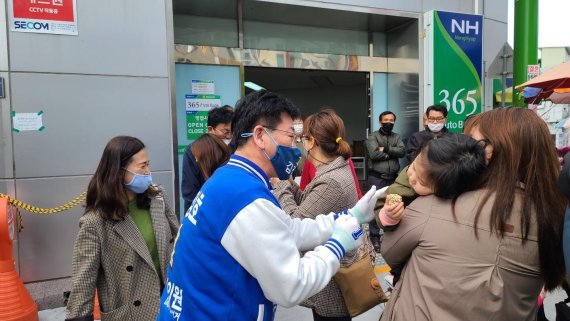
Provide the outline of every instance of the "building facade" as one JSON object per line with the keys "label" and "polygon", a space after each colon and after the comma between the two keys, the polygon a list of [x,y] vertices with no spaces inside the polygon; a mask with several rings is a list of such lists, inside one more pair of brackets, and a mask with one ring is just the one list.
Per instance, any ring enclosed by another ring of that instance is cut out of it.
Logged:
{"label": "building facade", "polygon": [[[137,136],[147,145],[155,182],[165,186],[172,204],[179,210],[179,185],[180,152],[200,130],[202,121],[187,115],[185,105],[201,97],[218,103],[232,105],[249,90],[243,84],[248,81],[288,96],[308,115],[326,104],[336,109],[347,125],[347,138],[356,147],[370,131],[378,129],[377,117],[383,110],[393,110],[398,117],[396,131],[406,137],[419,129],[424,105],[422,97],[422,14],[433,9],[483,15],[483,61],[489,63],[507,40],[507,2],[486,0],[334,1],[291,0],[287,1],[225,0],[77,1],[77,36],[14,31],[13,0],[0,2],[0,77],[4,80],[5,97],[0,99],[0,192],[39,207],[52,208],[67,202],[85,190],[107,141],[117,135]],[[49,216],[22,211],[25,228],[14,243],[17,270],[42,308],[62,305],[61,293],[68,288],[72,249],[82,208],[77,208]],[[13,131],[13,116],[22,113],[41,113],[43,130]],[[487,109],[492,103],[492,90],[486,90],[484,102]],[[193,82],[209,84],[204,87],[192,87]],[[484,88],[490,86],[492,80],[485,78]]]}

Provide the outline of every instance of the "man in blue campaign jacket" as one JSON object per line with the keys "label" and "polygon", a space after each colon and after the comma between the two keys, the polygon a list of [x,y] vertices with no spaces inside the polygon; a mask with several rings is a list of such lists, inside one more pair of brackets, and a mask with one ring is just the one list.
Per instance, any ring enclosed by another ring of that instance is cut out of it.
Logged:
{"label": "man in blue campaign jacket", "polygon": [[[361,241],[360,224],[372,220],[374,204],[380,193],[373,188],[347,213],[321,215],[314,219],[293,219],[282,210],[276,198],[272,195],[268,177],[287,179],[293,171],[300,152],[294,147],[293,119],[299,114],[297,108],[286,99],[266,91],[252,92],[237,103],[232,128],[238,147],[228,164],[218,169],[198,193],[182,221],[168,268],[168,280],[161,298],[161,306],[157,321],[172,320],[274,320],[275,304],[291,307],[322,290],[339,268],[339,261],[347,251],[355,249]],[[299,251],[313,250],[301,257]]]}

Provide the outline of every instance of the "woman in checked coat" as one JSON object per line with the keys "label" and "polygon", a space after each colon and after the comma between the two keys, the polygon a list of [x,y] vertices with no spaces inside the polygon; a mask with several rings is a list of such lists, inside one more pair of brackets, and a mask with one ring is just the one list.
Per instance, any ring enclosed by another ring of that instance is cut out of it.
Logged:
{"label": "woman in checked coat", "polygon": [[[337,213],[354,206],[358,200],[355,182],[348,161],[351,155],[351,150],[349,144],[343,140],[345,128],[342,120],[333,110],[325,109],[310,116],[305,120],[302,139],[307,155],[307,160],[316,165],[316,176],[306,187],[302,193],[298,185],[292,181],[272,181],[274,192],[284,211],[293,217],[300,218],[315,218],[318,214],[333,212]],[[322,291],[304,301],[301,305],[312,309],[314,320],[336,320],[340,321],[351,320],[339,287],[333,279]],[[341,266],[349,265],[355,261],[365,246],[371,247],[371,244],[365,244],[357,251],[347,254],[341,261]],[[366,234],[362,240],[368,240]]]}
{"label": "woman in checked coat", "polygon": [[80,321],[93,320],[94,296],[97,289],[102,321],[136,321],[155,320],[159,308],[161,292],[166,280],[166,269],[179,224],[176,217],[166,201],[166,197],[162,188],[152,184],[148,156],[144,144],[137,138],[126,136],[119,136],[110,140],[105,148],[99,165],[88,186],[85,213],[79,220],[80,229],[75,242],[72,267],[72,287],[66,310],[66,320]]}

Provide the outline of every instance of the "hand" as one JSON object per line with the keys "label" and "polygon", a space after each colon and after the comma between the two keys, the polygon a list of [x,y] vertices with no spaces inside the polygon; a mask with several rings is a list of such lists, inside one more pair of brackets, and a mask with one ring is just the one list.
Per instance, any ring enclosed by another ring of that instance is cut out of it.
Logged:
{"label": "hand", "polygon": [[381,146],[377,149],[381,152],[385,151],[384,150],[384,147],[382,146]]}
{"label": "hand", "polygon": [[349,213],[357,219],[360,224],[368,223],[374,219],[374,209],[376,202],[379,197],[387,188],[387,187],[381,189],[377,191],[375,186],[373,185],[370,189],[356,204],[352,209],[349,209]]}
{"label": "hand", "polygon": [[357,249],[362,243],[362,236],[363,232],[360,225],[356,219],[356,218],[346,215],[342,215],[337,219],[335,221],[331,238],[324,245],[336,255],[339,260],[348,252]]}
{"label": "hand", "polygon": [[399,221],[403,218],[404,212],[404,203],[402,202],[396,202],[398,203],[390,204],[385,204],[384,207],[385,212],[387,217],[391,219],[392,220]]}

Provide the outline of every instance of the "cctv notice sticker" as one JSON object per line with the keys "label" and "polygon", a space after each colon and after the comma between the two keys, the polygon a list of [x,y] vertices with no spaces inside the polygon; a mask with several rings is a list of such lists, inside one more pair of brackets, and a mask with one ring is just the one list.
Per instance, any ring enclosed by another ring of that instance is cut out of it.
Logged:
{"label": "cctv notice sticker", "polygon": [[11,0],[12,8],[11,31],[22,32],[42,33],[68,35],[78,35],[77,24],[77,13],[76,0]]}

